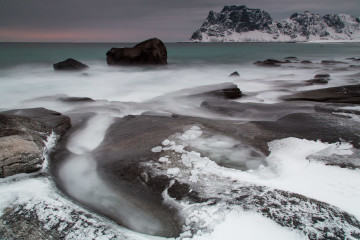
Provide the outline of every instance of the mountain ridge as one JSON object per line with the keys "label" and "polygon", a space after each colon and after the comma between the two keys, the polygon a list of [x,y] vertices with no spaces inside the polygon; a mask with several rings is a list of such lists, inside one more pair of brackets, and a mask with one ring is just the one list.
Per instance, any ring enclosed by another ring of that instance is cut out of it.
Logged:
{"label": "mountain ridge", "polygon": [[251,41],[262,42],[297,42],[323,40],[360,40],[360,19],[347,14],[327,14],[323,16],[307,11],[300,13],[294,13],[288,18],[277,22],[273,20],[270,14],[260,9],[247,8],[245,5],[237,6],[234,5],[230,6],[225,6],[220,12],[210,11],[207,18],[200,28],[194,32],[190,39],[191,42],[247,42]]}

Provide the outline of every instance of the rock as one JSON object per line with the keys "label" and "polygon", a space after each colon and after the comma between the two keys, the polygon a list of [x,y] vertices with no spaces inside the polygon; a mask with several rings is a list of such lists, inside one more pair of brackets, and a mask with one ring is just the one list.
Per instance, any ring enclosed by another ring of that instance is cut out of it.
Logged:
{"label": "rock", "polygon": [[53,64],[54,70],[61,71],[80,71],[85,70],[89,68],[88,66],[78,61],[71,58],[69,58],[64,61]]}
{"label": "rock", "polygon": [[326,84],[328,83],[328,79],[322,78],[314,78],[316,79],[307,80],[306,83],[310,85],[315,84]]}
{"label": "rock", "polygon": [[38,122],[25,117],[0,114],[0,177],[2,178],[21,173],[27,173],[36,171],[41,169],[43,160],[43,149],[45,145],[44,142],[46,138],[51,132],[50,128]]}
{"label": "rock", "polygon": [[280,65],[281,64],[286,62],[278,61],[280,60],[270,59],[266,59],[268,60],[254,62],[255,65],[270,67],[279,67]]}
{"label": "rock", "polygon": [[316,79],[329,79],[330,78],[330,74],[318,74],[313,77]]}
{"label": "rock", "polygon": [[63,116],[59,113],[45,109],[40,108],[38,109],[28,109],[14,110],[0,113],[0,177],[2,178],[21,173],[28,173],[36,171],[42,168],[42,164],[44,160],[44,149],[46,140],[53,130],[60,135],[64,133],[70,126],[70,121],[67,116]]}
{"label": "rock", "polygon": [[193,90],[200,92],[199,93],[191,95],[197,97],[195,96],[213,97],[227,99],[236,99],[242,97],[243,94],[236,84],[230,83],[224,83],[220,84],[217,84],[205,86],[200,87],[192,89]]}
{"label": "rock", "polygon": [[299,63],[306,64],[311,64],[312,62],[308,60],[304,60]]}
{"label": "rock", "polygon": [[18,109],[2,112],[0,113],[3,114],[21,116],[31,118],[29,119],[37,121],[52,129],[56,133],[59,135],[63,135],[70,127],[71,126],[71,122],[69,117],[61,114],[61,113],[43,108],[32,108],[28,109]]}
{"label": "rock", "polygon": [[298,58],[294,56],[288,56],[290,57],[286,57],[283,59],[288,60],[298,60]]}
{"label": "rock", "polygon": [[57,99],[60,101],[70,103],[83,103],[90,102],[94,102],[96,101],[91,98],[87,97],[62,97]]}
{"label": "rock", "polygon": [[236,71],[232,73],[228,76],[232,77],[236,77],[241,75]]}
{"label": "rock", "polygon": [[112,48],[106,53],[107,59],[107,65],[136,65],[157,64],[155,65],[162,64],[167,64],[167,50],[165,46],[162,41],[156,38],[152,38],[140,43],[136,45],[132,48]]}
{"label": "rock", "polygon": [[360,104],[360,85],[346,85],[348,86],[335,87],[315,90],[305,91],[293,94],[293,95],[283,97],[284,100],[291,101],[311,101],[322,102],[345,103],[349,103]]}
{"label": "rock", "polygon": [[345,62],[338,61],[332,60],[323,60],[321,63],[325,65],[330,65],[341,64],[345,64]]}

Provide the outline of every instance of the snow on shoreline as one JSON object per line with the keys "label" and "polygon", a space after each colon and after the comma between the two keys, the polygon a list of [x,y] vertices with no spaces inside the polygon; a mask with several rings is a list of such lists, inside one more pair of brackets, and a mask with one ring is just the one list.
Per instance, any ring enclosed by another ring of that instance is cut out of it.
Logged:
{"label": "snow on shoreline", "polygon": [[[165,139],[160,146],[153,148],[153,152],[159,152],[179,154],[182,168],[168,155],[160,158],[158,163],[152,163],[157,167],[166,166],[166,174],[193,184],[195,191],[197,183],[201,189],[204,181],[210,180],[208,187],[214,187],[218,187],[227,182],[235,186],[247,183],[275,188],[302,194],[337,206],[360,219],[360,208],[357,203],[360,202],[360,190],[356,183],[360,181],[360,172],[356,170],[342,169],[338,167],[327,166],[310,158],[314,154],[347,156],[352,154],[352,145],[347,143],[337,144],[331,144],[294,138],[288,138],[274,141],[269,144],[271,154],[267,157],[268,167],[261,166],[253,170],[242,171],[219,166],[213,161],[194,151],[189,152],[185,149],[193,142],[206,144],[209,139],[203,138],[204,131],[198,126],[193,126],[181,134],[177,134],[174,140]],[[5,197],[0,198],[0,218],[7,207],[21,206],[26,210],[35,212],[39,220],[45,223],[45,228],[51,229],[56,226],[59,233],[71,225],[71,229],[67,234],[66,239],[115,239],[166,239],[136,233],[119,226],[108,220],[89,212],[61,195],[48,177],[21,179],[17,181],[5,181],[0,184],[0,195]],[[184,202],[176,202],[165,191],[163,195],[164,201],[169,204],[181,204],[180,208],[186,219],[183,233],[179,239],[209,240],[232,239],[291,239],[298,240],[307,238],[298,231],[282,227],[259,213],[243,210],[239,207],[230,207],[222,203],[213,205],[201,204],[191,204]],[[194,236],[190,232],[192,224],[201,224],[206,231],[199,230]],[[226,138],[221,138],[225,147],[234,143]],[[221,189],[226,192],[232,190],[224,185]],[[82,227],[82,222],[89,223],[86,228]],[[260,223],[263,231],[258,231]],[[204,188],[205,194],[208,189]]]}

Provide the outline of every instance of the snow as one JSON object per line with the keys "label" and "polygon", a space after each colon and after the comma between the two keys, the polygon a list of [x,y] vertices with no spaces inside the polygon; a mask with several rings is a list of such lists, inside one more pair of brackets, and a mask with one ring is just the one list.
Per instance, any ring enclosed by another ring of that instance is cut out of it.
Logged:
{"label": "snow", "polygon": [[[233,20],[230,16],[231,11],[225,13],[221,12],[221,14],[213,12],[212,17],[209,16],[200,29],[195,32],[197,36],[189,41],[198,42],[309,42],[350,42],[360,42],[360,25],[355,18],[347,14],[329,15],[322,17],[318,14],[314,14],[309,12],[299,13],[296,16],[288,18],[278,22],[268,22],[267,13],[264,12],[258,16],[256,12],[248,13],[248,17],[261,19],[255,23],[249,22],[240,22],[240,20]],[[258,30],[252,31],[247,31],[247,28],[243,27],[244,24],[255,24]],[[325,17],[336,20],[329,21],[336,21],[339,26],[329,26]],[[233,13],[240,15],[244,13],[235,9]],[[308,34],[304,35],[305,29]]]}
{"label": "snow", "polygon": [[[152,168],[158,168],[157,174],[165,174],[181,182],[189,184],[193,189],[210,198],[216,196],[221,193],[224,197],[228,196],[231,200],[231,189],[236,189],[236,185],[251,184],[258,186],[266,186],[272,189],[278,189],[300,194],[333,205],[353,215],[360,220],[360,187],[358,183],[360,179],[360,171],[342,168],[335,166],[328,166],[317,160],[317,156],[332,156],[345,157],[353,155],[354,149],[351,144],[342,142],[332,144],[295,138],[288,138],[273,141],[269,143],[269,149],[271,153],[266,159],[267,165],[261,165],[256,169],[244,171],[218,166],[215,162],[195,151],[188,151],[186,140],[191,138],[192,142],[203,141],[204,130],[197,130],[193,127],[181,134],[176,134],[172,137],[177,144],[163,148],[164,153],[169,154],[180,145],[183,149],[178,160],[173,159],[167,168],[151,164]],[[225,228],[230,221],[234,221],[232,214],[229,221],[225,220],[229,206],[215,205],[219,213],[219,217],[213,216],[211,222],[205,215],[213,208],[205,204],[189,205],[184,202],[179,203],[172,200],[165,192],[163,196],[166,202],[175,206],[185,215],[188,222],[184,228],[196,225],[203,232],[195,236],[202,236],[209,229],[214,229],[215,239],[221,231],[215,227],[222,221],[228,222],[221,225]],[[260,220],[264,218],[256,215],[248,217],[252,219],[256,219],[249,228],[255,230],[258,226],[257,221],[265,221],[265,225],[276,232],[276,227],[272,228],[272,220]],[[236,214],[240,221],[246,219],[241,212]],[[284,230],[284,240],[287,234],[294,234]],[[297,239],[295,236],[289,239]]]}
{"label": "snow", "polygon": [[219,240],[223,239],[230,240],[237,240],[241,239],[248,240],[293,240],[303,240],[307,239],[299,233],[282,227],[270,220],[257,213],[247,212],[240,209],[234,208],[227,214],[223,222],[215,226],[215,227],[212,233],[194,237],[193,240]]}
{"label": "snow", "polygon": [[127,230],[104,218],[97,216],[60,195],[53,182],[47,178],[44,177],[40,178],[34,178],[24,179],[14,182],[15,181],[3,182],[0,186],[0,217],[6,207],[16,207],[23,206],[24,210],[34,212],[39,221],[43,222],[46,229],[55,229],[59,232],[70,226],[70,230],[65,233],[65,239],[102,239],[106,240],[110,239],[149,240],[149,239],[156,240],[161,238],[144,235]]}

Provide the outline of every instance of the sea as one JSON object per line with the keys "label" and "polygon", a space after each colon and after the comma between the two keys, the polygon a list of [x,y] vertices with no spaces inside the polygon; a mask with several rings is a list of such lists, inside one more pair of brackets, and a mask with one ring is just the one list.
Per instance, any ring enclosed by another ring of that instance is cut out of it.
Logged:
{"label": "sea", "polygon": [[[319,66],[322,60],[348,61],[348,65],[344,64],[344,71],[339,70],[335,73],[336,77],[328,86],[350,83],[357,81],[347,76],[358,71],[347,68],[352,62],[346,58],[360,58],[360,43],[332,43],[328,44],[320,43],[166,43],[168,54],[168,65],[157,67],[109,67],[106,63],[106,52],[113,47],[130,47],[136,44],[128,43],[0,43],[0,108],[5,109],[29,106],[26,102],[31,99],[58,94],[63,94],[73,97],[89,97],[97,100],[101,99],[110,101],[141,102],[168,93],[186,88],[225,82],[234,82],[244,92],[259,92],[258,98],[246,99],[250,101],[273,102],[277,96],[277,88],[274,80],[291,82],[308,80],[313,78],[316,73],[328,71],[329,65]],[[256,61],[262,61],[268,59],[283,60],[287,57],[297,57],[300,61],[308,60],[316,64],[295,66],[284,69],[274,68],[260,68],[253,64]],[[89,66],[89,70],[85,73],[60,73],[53,70],[52,64],[62,61],[68,58],[73,58]],[[228,77],[234,70],[240,74],[240,78],[234,79]],[[312,86],[316,88],[324,86]]]}
{"label": "sea", "polygon": [[[152,213],[129,203],[129,199],[108,186],[97,174],[96,164],[91,154],[101,143],[114,120],[128,115],[139,115],[149,111],[156,116],[169,116],[173,114],[219,120],[219,116],[201,110],[199,102],[181,100],[173,97],[191,93],[191,89],[225,83],[236,84],[243,94],[241,98],[232,101],[240,103],[254,103],[266,106],[283,102],[282,97],[300,91],[347,85],[360,84],[360,43],[198,43],[165,43],[168,53],[168,64],[160,66],[107,66],[105,53],[113,47],[132,47],[137,43],[0,43],[0,111],[25,108],[44,107],[64,114],[89,111],[95,114],[86,125],[71,136],[67,148],[73,154],[59,170],[63,186],[67,193],[66,197],[57,190],[51,178],[34,178],[23,176],[16,181],[0,180],[0,217],[7,205],[14,202],[25,205],[28,209],[37,209],[39,218],[53,219],[47,227],[62,225],[53,218],[48,206],[57,206],[61,211],[61,221],[73,221],[70,212],[74,209],[96,215],[91,209],[104,209],[120,216],[119,222],[123,222],[130,230],[123,228],[106,218],[98,217],[95,226],[73,229],[67,239],[169,239],[158,233],[166,231],[164,223],[153,217]],[[225,149],[221,154],[245,157],[251,157],[248,149],[241,151],[242,144],[225,136],[207,136],[199,126],[194,126],[179,134],[178,141],[171,146],[176,150],[180,149],[193,168],[188,170],[192,175],[191,181],[198,181],[208,186],[219,187],[225,196],[230,196],[234,183],[243,181],[247,183],[292,192],[327,203],[346,211],[360,220],[360,200],[360,171],[330,166],[316,162],[309,162],[308,156],[352,155],[355,151],[350,142],[329,143],[292,137],[268,142],[270,155],[265,156],[267,164],[259,165],[245,171],[219,166],[210,159],[192,151],[181,150],[193,145],[216,154]],[[192,205],[188,202],[179,202],[174,205],[179,211],[186,225],[179,239],[253,239],[309,239],[303,232],[281,226],[258,212],[247,211],[239,207],[233,207],[220,202],[208,205],[201,203]],[[73,58],[89,66],[85,72],[55,72],[52,65],[68,58]],[[57,100],[66,97],[90,98],[96,101],[87,106]],[[307,80],[313,79],[317,74],[331,74],[328,84],[306,84]],[[253,64],[268,59],[274,59],[285,62],[274,67]],[[256,121],[267,121],[269,116],[252,112]],[[181,170],[175,167],[167,171],[170,176],[176,176]],[[164,139],[163,146],[154,147],[153,152],[160,151],[170,140]],[[359,105],[350,105],[347,110],[360,111]],[[164,202],[168,204],[172,201],[164,190]],[[360,123],[359,115],[354,114],[351,121]],[[238,117],[239,122],[250,119]],[[239,76],[229,76],[234,72],[238,72]],[[136,203],[144,205],[143,198]],[[54,145],[56,140],[47,139]],[[235,119],[222,116],[224,120]],[[197,232],[192,231],[194,226],[198,228]],[[232,151],[234,146],[241,150]],[[216,184],[212,181],[217,175]]]}

